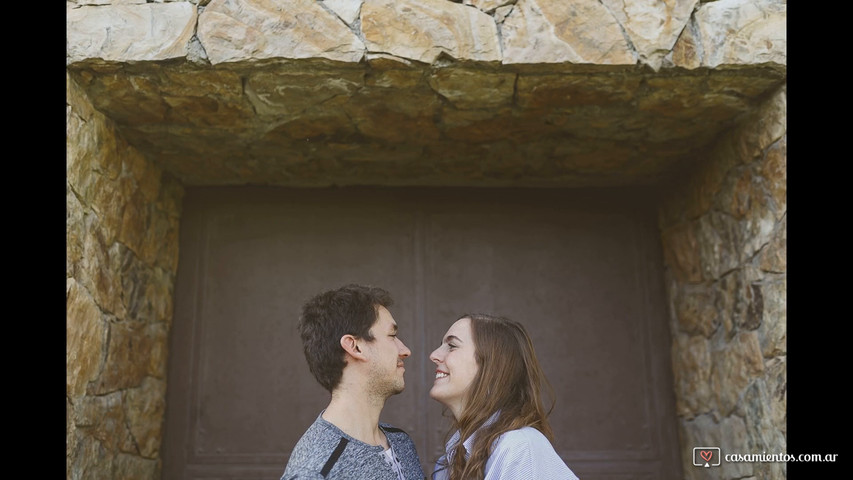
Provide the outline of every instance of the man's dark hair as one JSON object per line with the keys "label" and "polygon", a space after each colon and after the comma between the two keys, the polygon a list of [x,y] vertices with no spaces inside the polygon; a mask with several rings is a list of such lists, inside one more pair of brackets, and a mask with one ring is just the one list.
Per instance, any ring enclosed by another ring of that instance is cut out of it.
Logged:
{"label": "man's dark hair", "polygon": [[393,303],[389,293],[383,289],[376,287],[351,284],[316,295],[307,301],[303,306],[298,328],[303,343],[304,353],[310,370],[320,384],[331,393],[340,383],[345,362],[345,352],[339,342],[342,336],[349,334],[369,342],[375,340],[369,330],[378,318],[378,306],[389,307]]}

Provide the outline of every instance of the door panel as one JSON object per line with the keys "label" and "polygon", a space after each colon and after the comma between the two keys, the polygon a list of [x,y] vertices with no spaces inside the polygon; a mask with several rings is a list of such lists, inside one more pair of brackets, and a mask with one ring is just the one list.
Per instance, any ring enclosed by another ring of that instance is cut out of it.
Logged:
{"label": "door panel", "polygon": [[[650,301],[660,302],[660,289],[649,284],[648,268],[655,257],[648,237],[643,239],[636,212],[594,212],[551,206],[546,213],[525,209],[502,209],[501,214],[482,211],[436,215],[431,218],[428,251],[427,289],[436,300],[427,302],[427,338],[439,340],[452,321],[465,312],[498,313],[523,322],[530,332],[540,360],[557,396],[551,420],[558,452],[581,478],[616,478],[607,474],[626,474],[630,477],[664,478],[660,457],[678,451],[675,444],[666,445],[671,451],[661,451],[660,430],[672,428],[673,413],[667,425],[660,425],[659,416],[668,409],[669,384],[656,382],[654,369],[668,369],[668,361],[653,357],[668,354],[667,332],[659,326],[665,317],[659,303],[654,308]],[[434,410],[430,410],[428,424],[435,418]]]}
{"label": "door panel", "polygon": [[419,189],[188,189],[184,208],[170,362],[164,453],[164,478],[278,478],[297,439],[328,402],[328,395],[308,372],[295,326],[301,304],[313,294],[351,282],[374,284],[389,289],[396,303],[390,310],[401,329],[401,338],[413,352],[407,362],[406,391],[388,400],[381,418],[411,433],[428,474],[442,448],[448,427],[446,412],[426,395],[434,377],[434,367],[427,357],[452,322],[464,312],[498,313],[525,322],[558,398],[551,419],[558,451],[581,479],[680,478],[659,253],[653,208],[628,193],[525,190]]}

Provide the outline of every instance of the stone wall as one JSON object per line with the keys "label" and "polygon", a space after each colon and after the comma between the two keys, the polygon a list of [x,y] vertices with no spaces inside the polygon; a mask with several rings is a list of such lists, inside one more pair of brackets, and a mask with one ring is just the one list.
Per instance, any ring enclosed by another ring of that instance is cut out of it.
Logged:
{"label": "stone wall", "polygon": [[720,446],[723,453],[786,453],[786,91],[784,87],[734,129],[718,141],[712,151],[698,161],[698,169],[671,194],[660,210],[673,339],[672,355],[684,470],[688,479],[786,478],[785,463],[722,463],[719,470],[692,467],[692,447]]}
{"label": "stone wall", "polygon": [[67,479],[151,479],[160,477],[160,449],[165,401],[167,340],[172,316],[172,297],[178,258],[178,232],[183,188],[115,134],[110,121],[93,109],[86,95],[67,77],[67,145],[66,156],[67,192]]}
{"label": "stone wall", "polygon": [[[247,60],[320,58],[348,63],[379,57],[405,63],[413,61],[432,65],[442,55],[455,60],[527,64],[649,65],[654,70],[664,67],[692,68],[786,62],[786,0],[670,0],[653,2],[636,0],[292,0],[283,3],[273,0],[67,0],[69,63],[92,57],[112,61],[146,61],[188,57],[191,61],[216,65]],[[114,25],[112,30],[101,29],[104,24]]]}
{"label": "stone wall", "polygon": [[[341,165],[342,182],[378,163],[377,153],[389,153],[378,184],[417,184],[439,169],[435,157],[455,162],[439,180],[445,185],[503,175],[515,182],[542,163],[542,177],[562,178],[546,168],[555,165],[588,181],[616,172],[620,182],[636,181],[667,154],[677,158],[756,105],[755,99],[784,82],[786,55],[786,0],[341,0],[67,0],[67,306],[67,479],[159,478],[165,392],[167,346],[178,257],[179,222],[184,184],[295,183],[328,177],[331,166]],[[689,181],[679,182],[659,209],[673,337],[672,354],[685,476],[689,478],[784,478],[785,464],[727,464],[708,470],[691,466],[693,446],[719,446],[730,453],[783,453],[786,445],[785,215],[786,203],[785,87],[694,159]],[[541,142],[535,137],[516,149],[488,147],[505,136],[526,138],[527,131],[548,133],[547,141],[576,137],[578,146]],[[688,127],[702,133],[663,142]],[[399,160],[415,138],[411,163]],[[360,98],[352,93],[367,92],[346,111],[339,103]],[[436,143],[445,136],[454,142],[437,151]],[[345,153],[364,147],[366,153],[344,158]],[[494,163],[484,174],[473,166]]]}
{"label": "stone wall", "polygon": [[736,117],[754,107],[755,98],[784,83],[786,66],[786,0],[464,0],[213,0],[207,1],[79,0],[67,2],[67,66],[98,108],[116,122],[124,138],[187,184],[321,186],[349,184],[562,187],[652,185],[667,175],[672,165],[703,147]]}

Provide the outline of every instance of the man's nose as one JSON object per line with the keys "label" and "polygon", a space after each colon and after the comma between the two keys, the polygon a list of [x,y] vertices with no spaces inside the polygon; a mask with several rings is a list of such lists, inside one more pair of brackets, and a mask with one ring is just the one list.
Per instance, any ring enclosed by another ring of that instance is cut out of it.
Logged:
{"label": "man's nose", "polygon": [[411,352],[409,348],[401,341],[400,342],[400,349],[399,356],[404,358],[410,356]]}

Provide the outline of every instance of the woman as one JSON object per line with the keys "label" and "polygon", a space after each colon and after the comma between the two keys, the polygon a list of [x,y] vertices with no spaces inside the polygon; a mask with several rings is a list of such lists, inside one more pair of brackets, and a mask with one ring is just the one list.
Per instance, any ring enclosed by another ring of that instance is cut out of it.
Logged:
{"label": "woman", "polygon": [[446,451],[437,462],[432,478],[436,480],[536,480],[577,480],[577,476],[567,467],[552,446],[553,435],[541,397],[541,387],[551,388],[536,358],[532,343],[524,327],[519,323],[505,318],[479,314],[469,314],[461,317],[448,330],[440,346],[429,357],[437,366],[434,384],[430,391],[430,397],[443,404],[453,415],[453,434],[446,445]]}

